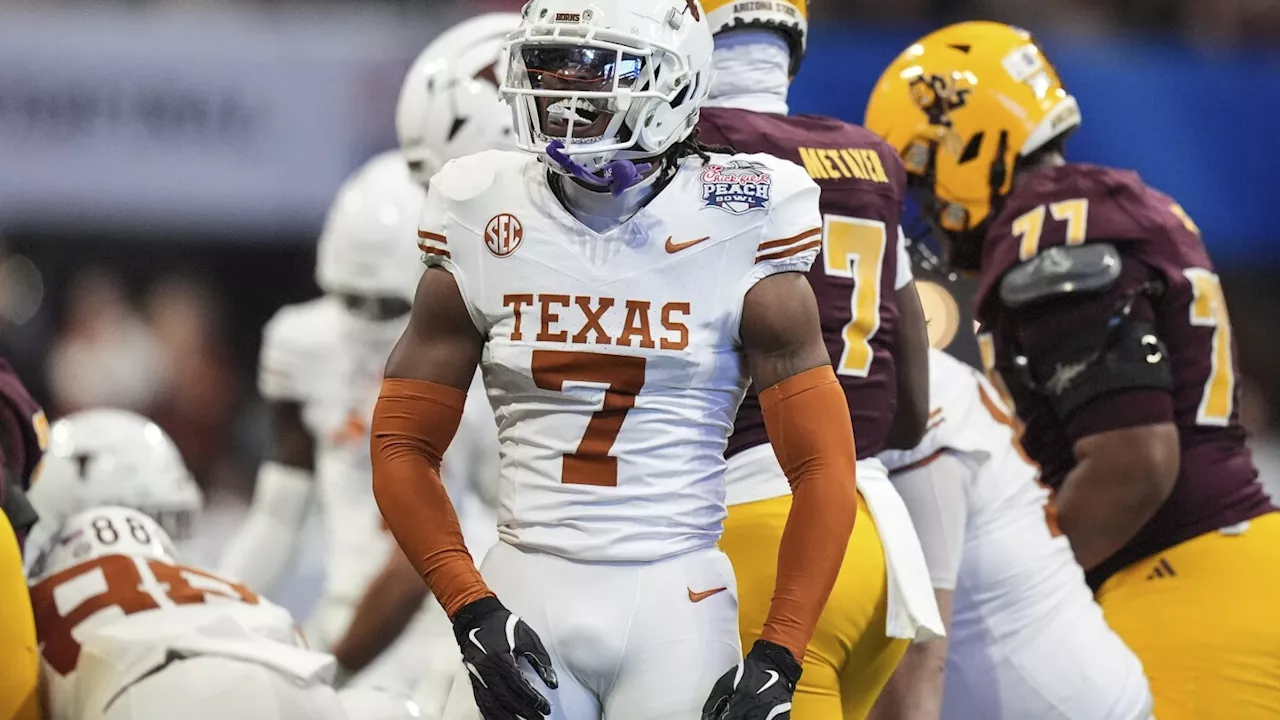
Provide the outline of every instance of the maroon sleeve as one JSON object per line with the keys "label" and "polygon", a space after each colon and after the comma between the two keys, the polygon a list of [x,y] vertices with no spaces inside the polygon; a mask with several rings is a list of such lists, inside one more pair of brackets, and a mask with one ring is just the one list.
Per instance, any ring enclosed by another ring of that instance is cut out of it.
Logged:
{"label": "maroon sleeve", "polygon": [[15,483],[15,487],[21,488],[25,449],[25,439],[18,419],[11,405],[0,397],[0,507],[3,507],[7,498],[9,482]]}
{"label": "maroon sleeve", "polygon": [[[1065,339],[1091,334],[1111,320],[1121,299],[1150,278],[1153,270],[1132,258],[1125,258],[1120,278],[1110,290],[1102,293],[1075,296],[1071,295],[1038,304],[1011,315],[1012,331],[1022,351],[1036,368],[1038,357],[1053,356],[1055,347]],[[1136,388],[1104,394],[1092,400],[1065,418],[1067,435],[1074,441],[1089,435],[1128,427],[1175,422],[1173,395],[1164,389]],[[1140,294],[1133,301],[1131,320],[1157,326],[1156,313],[1149,296]]]}

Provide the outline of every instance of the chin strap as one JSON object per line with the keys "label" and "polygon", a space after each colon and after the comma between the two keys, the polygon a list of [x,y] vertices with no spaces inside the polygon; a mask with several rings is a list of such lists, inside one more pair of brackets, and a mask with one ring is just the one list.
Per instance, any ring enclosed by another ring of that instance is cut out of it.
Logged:
{"label": "chin strap", "polygon": [[638,184],[652,167],[650,163],[635,164],[627,160],[614,160],[607,164],[599,174],[592,173],[563,151],[564,145],[562,141],[556,140],[547,145],[546,153],[554,161],[578,179],[594,187],[608,187],[614,197],[620,196],[625,190]]}

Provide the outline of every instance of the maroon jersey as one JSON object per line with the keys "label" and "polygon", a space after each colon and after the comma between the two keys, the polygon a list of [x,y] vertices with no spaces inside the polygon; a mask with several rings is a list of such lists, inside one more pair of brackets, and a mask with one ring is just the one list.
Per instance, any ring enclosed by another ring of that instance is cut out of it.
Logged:
{"label": "maroon jersey", "polygon": [[[1195,226],[1175,200],[1144,185],[1137,173],[1087,165],[1069,165],[1035,172],[1008,198],[985,240],[975,310],[984,332],[989,332],[995,362],[1024,424],[1023,446],[1042,466],[1044,483],[1058,488],[1074,465],[1073,442],[1081,437],[1113,429],[1173,421],[1178,428],[1182,455],[1179,477],[1168,500],[1126,546],[1087,575],[1093,588],[1127,565],[1196,536],[1273,510],[1259,484],[1238,418],[1235,346],[1219,280]],[[1106,325],[1123,301],[1136,296],[1130,318],[1153,327],[1165,346],[1172,377],[1172,391],[1144,387],[1101,395],[1061,419],[1046,396],[1029,390],[1011,361],[1015,347],[1035,365],[1072,341]],[[1119,279],[1110,290],[1010,308],[1001,303],[999,284],[1006,272],[1046,247],[1108,241],[1119,251],[1122,266]],[[1164,290],[1135,294],[1140,287],[1160,287]]]}
{"label": "maroon jersey", "polygon": [[[859,459],[872,456],[883,449],[897,405],[896,369],[892,352],[897,345],[898,321],[895,287],[898,266],[897,245],[906,174],[895,151],[865,128],[820,116],[782,116],[735,109],[703,108],[699,128],[702,141],[729,146],[739,152],[769,154],[801,164],[822,189],[820,205],[824,218],[822,251],[808,275],[820,309],[822,330],[834,368],[846,394],[853,421]],[[753,387],[740,408],[726,456],[768,442],[759,402]]]}
{"label": "maroon jersey", "polygon": [[0,468],[4,471],[0,478],[0,505],[9,516],[10,522],[21,538],[25,530],[35,523],[36,515],[21,493],[28,485],[47,441],[48,424],[43,411],[26,390],[7,361],[0,359]]}

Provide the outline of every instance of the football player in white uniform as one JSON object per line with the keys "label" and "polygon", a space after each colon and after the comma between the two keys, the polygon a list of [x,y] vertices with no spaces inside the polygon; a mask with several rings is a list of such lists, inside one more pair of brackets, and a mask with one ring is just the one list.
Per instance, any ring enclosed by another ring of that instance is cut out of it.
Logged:
{"label": "football player in white uniform", "polygon": [[[268,592],[290,558],[312,496],[318,493],[328,537],[324,594],[305,626],[311,646],[327,651],[342,636],[365,589],[395,545],[385,530],[370,488],[369,423],[387,355],[406,323],[410,300],[421,269],[416,249],[405,238],[411,238],[426,195],[410,178],[403,156],[393,152],[374,157],[343,185],[330,212],[318,247],[316,276],[324,297],[282,308],[264,329],[258,390],[273,406],[274,456],[261,467],[251,513],[221,561],[220,572]],[[351,681],[409,693],[415,687],[423,657],[423,643],[410,636],[424,625],[418,616],[410,632]],[[447,472],[466,470],[468,458],[479,454],[467,440],[493,426],[491,418],[478,416],[481,432],[464,432]]]}
{"label": "football player in white uniform", "polygon": [[[449,160],[485,150],[514,147],[511,116],[498,95],[497,69],[505,36],[519,25],[518,13],[490,13],[474,17],[447,30],[429,44],[410,67],[397,105],[396,126],[402,153],[412,176],[425,190],[431,177]],[[421,636],[423,661],[416,696],[422,718],[440,718],[451,684],[462,664],[448,619],[413,567],[397,549],[366,589],[345,635],[331,648],[344,672],[360,671],[400,636],[419,608],[426,604],[425,628]],[[468,469],[467,475],[447,484],[470,550],[479,559],[496,541],[496,490],[498,442],[479,376],[469,391],[466,415],[475,417],[471,457],[458,461],[459,448],[450,451],[449,460]]]}
{"label": "football player in white uniform", "polygon": [[27,496],[40,518],[27,540],[27,562],[34,560],[36,550],[48,542],[71,516],[98,505],[118,505],[141,511],[161,525],[180,546],[191,537],[203,506],[203,495],[171,438],[156,424],[140,414],[125,410],[104,408],[76,412],[59,419],[49,430],[49,445],[34,473]]}
{"label": "football player in white uniform", "polygon": [[881,455],[917,526],[944,619],[949,619],[948,637],[912,646],[882,695],[874,718],[1020,720],[1144,720],[1151,715],[1152,699],[1140,660],[1107,625],[1067,541],[1057,528],[1047,490],[1037,482],[1040,469],[1021,451],[1014,419],[996,391],[979,372],[936,349],[930,355],[931,424],[922,443],[912,451],[890,451]]}
{"label": "football player in white uniform", "polygon": [[328,680],[334,668],[331,656],[306,650],[287,611],[266,601],[241,585],[176,562],[171,539],[149,516],[134,510],[106,505],[72,516],[39,552],[30,589],[40,643],[49,717],[53,720],[151,720],[158,718],[223,720],[234,717],[262,720],[345,720],[346,714]]}
{"label": "football player in white uniform", "polygon": [[[600,0],[585,7],[563,0],[533,0],[508,44],[509,72],[501,90],[513,109],[520,152],[487,152],[452,161],[433,179],[418,235],[426,264],[408,328],[392,353],[373,421],[374,492],[388,525],[450,616],[466,664],[445,717],[642,720],[699,717],[761,720],[786,716],[805,648],[838,572],[856,512],[855,456],[849,412],[822,342],[813,293],[804,277],[819,244],[818,188],[797,165],[769,156],[710,153],[691,135],[708,87],[712,36],[696,0]],[[724,516],[724,446],[749,378],[759,385],[769,434],[795,492],[794,509],[780,551],[777,593],[761,638],[743,660],[737,634],[735,584],[729,561],[716,547]],[[483,560],[483,577],[468,554],[439,474],[477,364],[482,367],[502,446],[498,543]]]}

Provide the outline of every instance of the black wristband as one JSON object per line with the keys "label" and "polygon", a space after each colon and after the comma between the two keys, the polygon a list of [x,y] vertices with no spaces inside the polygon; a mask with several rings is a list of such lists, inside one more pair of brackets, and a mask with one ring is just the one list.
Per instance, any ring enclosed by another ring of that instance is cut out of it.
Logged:
{"label": "black wristband", "polygon": [[750,654],[757,654],[762,656],[778,669],[783,676],[793,687],[798,681],[802,672],[802,667],[790,650],[783,646],[763,639],[757,639],[753,645]]}
{"label": "black wristband", "polygon": [[488,596],[465,605],[457,611],[452,619],[455,634],[460,640],[467,629],[477,626],[481,620],[490,615],[506,609],[495,596]]}

